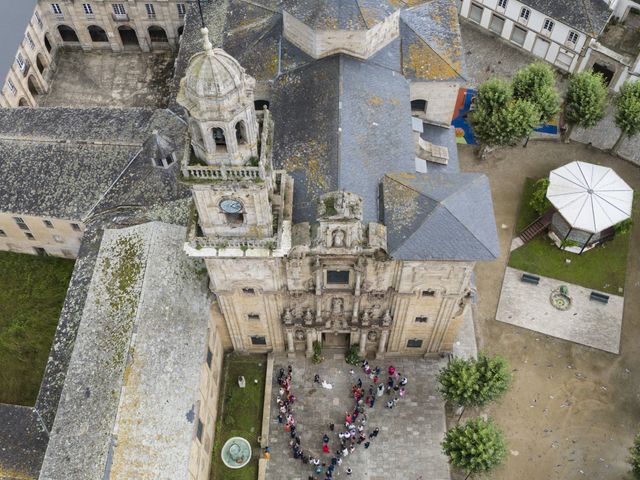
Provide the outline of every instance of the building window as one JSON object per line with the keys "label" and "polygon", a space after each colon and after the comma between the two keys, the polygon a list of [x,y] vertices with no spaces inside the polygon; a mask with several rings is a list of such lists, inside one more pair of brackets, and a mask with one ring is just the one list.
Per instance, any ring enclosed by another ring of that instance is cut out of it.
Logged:
{"label": "building window", "polygon": [[428,321],[428,317],[424,316],[417,316],[419,317],[415,317],[415,322],[418,323],[427,323]]}
{"label": "building window", "polygon": [[250,336],[252,345],[266,345],[266,337],[264,336]]}
{"label": "building window", "polygon": [[211,349],[209,348],[208,347],[207,352],[206,361],[209,368],[211,368],[213,355]]}
{"label": "building window", "polygon": [[60,5],[57,3],[53,3],[51,4],[53,13],[57,15],[62,15],[62,11]]}
{"label": "building window", "polygon": [[506,9],[507,4],[508,2],[508,0],[498,0],[498,6],[499,8]]}
{"label": "building window", "polygon": [[43,23],[40,16],[39,15],[37,11],[36,12],[35,10],[34,15],[36,19],[37,24],[41,31],[43,28]]}
{"label": "building window", "polygon": [[177,3],[177,8],[178,14],[181,18],[182,17],[186,14],[186,10],[185,5],[184,3]]}
{"label": "building window", "polygon": [[242,288],[242,293],[248,295],[255,295],[255,289],[253,288]]}
{"label": "building window", "polygon": [[25,36],[29,45],[32,50],[35,49],[35,43],[30,33],[28,32],[26,32]]}
{"label": "building window", "polygon": [[80,226],[79,225],[75,223],[72,223],[70,224],[73,230],[73,231],[80,232],[81,230]]}
{"label": "building window", "polygon": [[64,241],[62,237],[58,235],[53,235],[53,238],[55,242],[60,243],[64,243]]}
{"label": "building window", "polygon": [[198,439],[201,443],[202,440],[202,437],[204,425],[200,419],[198,419],[197,426],[196,435]]}
{"label": "building window", "polygon": [[18,53],[16,56],[16,62],[18,65],[21,71],[24,72],[26,68],[26,63],[21,53]]}
{"label": "building window", "polygon": [[113,11],[115,15],[126,15],[126,11],[124,7],[124,4],[120,3],[115,3],[113,4],[112,5]]}
{"label": "building window", "polygon": [[247,314],[248,320],[254,321],[258,321],[260,320],[260,316],[259,314],[255,314],[251,313],[253,314]]}
{"label": "building window", "polygon": [[511,36],[511,41],[517,44],[522,46],[524,44],[527,33],[528,32],[524,29],[516,26],[514,26]]}
{"label": "building window", "polygon": [[1,229],[0,230],[0,237],[7,237],[7,235],[5,231]]}
{"label": "building window", "polygon": [[7,85],[9,89],[14,96],[17,94],[17,89],[11,79],[8,79],[7,81]]}
{"label": "building window", "polygon": [[19,228],[23,230],[29,230],[29,228],[21,217],[13,217],[13,219]]}
{"label": "building window", "polygon": [[531,13],[531,10],[523,6],[520,12],[520,19],[526,22],[529,18]]}
{"label": "building window", "polygon": [[483,12],[484,9],[480,6],[474,3],[472,3],[469,13],[469,18],[477,23],[480,23],[482,18]]}
{"label": "building window", "polygon": [[326,280],[327,284],[334,285],[348,285],[349,283],[350,272],[348,270],[344,271],[336,271],[328,270],[326,276]]}
{"label": "building window", "polygon": [[35,239],[34,235],[30,232],[25,232],[25,235],[27,239],[31,240],[35,240]]}
{"label": "building window", "polygon": [[410,348],[421,348],[423,343],[423,340],[417,339],[409,339],[407,342],[407,347]]}
{"label": "building window", "polygon": [[435,295],[435,290],[432,289],[422,290],[422,297],[434,297]]}
{"label": "building window", "polygon": [[83,8],[86,15],[93,15],[93,12],[92,7],[90,3],[83,3]]}
{"label": "building window", "polygon": [[43,220],[44,225],[48,228],[53,229],[54,227],[53,223],[49,220]]}
{"label": "building window", "polygon": [[578,33],[574,31],[570,31],[568,35],[567,42],[571,44],[576,45],[577,43],[579,38],[579,34]]}
{"label": "building window", "polygon": [[154,5],[149,3],[146,3],[145,6],[147,14],[149,18],[155,18],[156,16],[155,12]]}
{"label": "building window", "polygon": [[501,35],[504,27],[505,21],[505,19],[497,15],[493,14],[492,17],[489,27],[490,30],[499,35]]}
{"label": "building window", "polygon": [[550,33],[552,31],[555,24],[554,21],[553,21],[549,19],[545,19],[543,25],[543,30],[544,30]]}

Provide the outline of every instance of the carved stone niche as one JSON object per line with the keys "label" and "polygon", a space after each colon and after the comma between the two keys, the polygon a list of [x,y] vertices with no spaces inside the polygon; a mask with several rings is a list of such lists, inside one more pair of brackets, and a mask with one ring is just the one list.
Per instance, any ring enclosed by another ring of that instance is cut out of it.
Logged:
{"label": "carved stone niche", "polygon": [[300,329],[299,329],[295,331],[294,336],[295,340],[300,341],[306,340],[305,339],[305,335],[306,337],[304,330]]}
{"label": "carved stone niche", "polygon": [[374,330],[372,330],[367,333],[367,339],[372,342],[373,342],[377,341],[378,337],[378,333]]}

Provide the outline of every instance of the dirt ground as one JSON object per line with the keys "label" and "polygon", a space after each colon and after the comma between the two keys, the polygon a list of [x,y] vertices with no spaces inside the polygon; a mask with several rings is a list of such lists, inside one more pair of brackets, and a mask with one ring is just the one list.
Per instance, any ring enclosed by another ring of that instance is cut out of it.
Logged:
{"label": "dirt ground", "polygon": [[510,452],[504,466],[489,475],[492,480],[544,480],[548,479],[631,480],[626,457],[634,436],[640,429],[640,368],[637,343],[640,338],[640,257],[636,246],[640,240],[640,214],[635,212],[625,290],[625,313],[622,326],[621,355],[615,355],[550,337],[496,321],[495,316],[523,183],[526,176],[541,177],[556,167],[574,160],[580,160],[610,166],[636,190],[640,192],[640,169],[625,161],[580,144],[565,144],[541,141],[530,142],[528,148],[517,147],[499,150],[485,161],[478,160],[470,146],[460,146],[461,170],[483,172],[490,178],[502,254],[498,261],[478,264],[476,270],[479,301],[475,313],[476,330],[480,349],[505,356],[513,367],[515,379],[512,388],[503,400],[480,413],[489,413],[505,431]]}

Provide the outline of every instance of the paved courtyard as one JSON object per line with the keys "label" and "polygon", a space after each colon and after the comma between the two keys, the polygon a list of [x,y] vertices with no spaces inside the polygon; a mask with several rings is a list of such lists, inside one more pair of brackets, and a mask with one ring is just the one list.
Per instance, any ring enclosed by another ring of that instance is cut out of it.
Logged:
{"label": "paved courtyard", "polygon": [[[392,363],[400,373],[408,378],[407,394],[393,410],[385,408],[387,394],[377,401],[373,409],[367,408],[369,430],[378,426],[381,433],[371,441],[370,449],[364,449],[362,445],[346,458],[333,477],[357,480],[450,480],[450,474],[447,459],[441,452],[440,444],[445,431],[444,405],[436,390],[435,375],[447,360],[414,358],[395,358],[378,361],[370,359],[372,367],[378,365],[385,370]],[[346,411],[353,409],[354,403],[350,387],[361,377],[366,390],[369,384],[359,367],[354,367],[355,374],[350,374],[351,366],[345,363],[343,354],[325,354],[325,361],[316,366],[301,355],[291,360],[283,356],[275,357],[269,443],[272,453],[267,468],[267,480],[307,480],[313,468],[293,459],[289,445],[290,437],[278,423],[275,397],[278,391],[276,380],[277,372],[289,364],[293,366],[292,392],[296,397],[294,412],[303,451],[309,452],[325,461],[330,461],[331,456],[322,452],[322,437],[325,432],[329,434],[331,451],[335,451],[338,445],[337,432]],[[333,389],[326,389],[312,381],[317,372],[323,380],[333,385]],[[329,423],[336,423],[336,430],[332,435],[328,428]],[[344,470],[349,466],[354,470],[348,478]]]}
{"label": "paved courtyard", "polygon": [[69,107],[162,107],[166,106],[173,69],[174,52],[151,53],[133,52],[114,53],[105,51],[87,52],[76,50],[62,50],[57,58],[57,67],[50,91],[46,94],[37,97],[38,105],[44,107],[64,106]]}
{"label": "paved courtyard", "polygon": [[[496,316],[497,320],[577,343],[617,354],[619,350],[623,311],[624,297],[610,295],[608,304],[590,300],[589,296],[592,290],[558,280],[541,276],[539,285],[533,285],[520,281],[523,271],[507,267]],[[552,306],[549,299],[551,292],[561,285],[567,285],[572,304],[568,310],[560,311]]]}

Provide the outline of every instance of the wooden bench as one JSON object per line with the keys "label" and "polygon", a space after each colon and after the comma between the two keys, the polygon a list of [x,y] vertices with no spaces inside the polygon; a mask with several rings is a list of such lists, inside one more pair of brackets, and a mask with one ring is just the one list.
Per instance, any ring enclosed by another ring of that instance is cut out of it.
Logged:
{"label": "wooden bench", "polygon": [[590,300],[597,301],[602,303],[607,304],[609,299],[609,296],[598,292],[592,291],[590,294]]}
{"label": "wooden bench", "polygon": [[523,273],[521,277],[521,281],[527,283],[538,285],[540,280],[540,277],[526,273]]}

